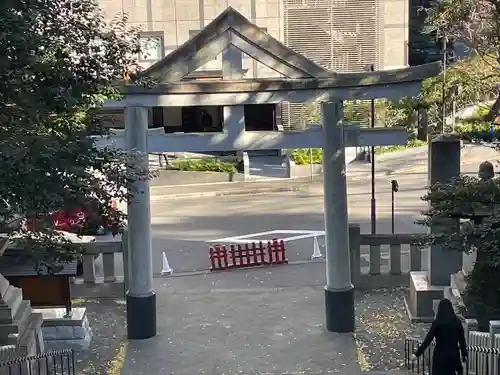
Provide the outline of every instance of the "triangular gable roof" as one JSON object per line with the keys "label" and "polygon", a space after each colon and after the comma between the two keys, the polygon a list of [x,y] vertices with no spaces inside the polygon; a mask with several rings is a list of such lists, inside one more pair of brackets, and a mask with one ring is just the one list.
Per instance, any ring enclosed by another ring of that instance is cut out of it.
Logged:
{"label": "triangular gable roof", "polygon": [[172,83],[180,81],[184,77],[218,56],[228,47],[232,45],[256,60],[276,71],[288,78],[315,78],[330,77],[334,74],[286,46],[282,43],[265,32],[246,18],[232,7],[229,7],[218,16],[196,35],[180,46],[174,51],[144,71],[143,76],[156,79],[163,83]]}

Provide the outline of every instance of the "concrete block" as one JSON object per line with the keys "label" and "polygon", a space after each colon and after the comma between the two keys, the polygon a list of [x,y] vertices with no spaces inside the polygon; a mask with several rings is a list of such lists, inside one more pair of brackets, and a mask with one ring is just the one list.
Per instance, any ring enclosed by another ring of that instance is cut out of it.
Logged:
{"label": "concrete block", "polygon": [[73,327],[73,338],[78,339],[84,339],[86,336],[86,329],[83,327]]}
{"label": "concrete block", "polygon": [[45,342],[47,350],[53,350],[72,349],[76,351],[82,351],[87,350],[89,346],[92,338],[86,338],[78,340],[77,339],[71,340],[50,340]]}
{"label": "concrete block", "polygon": [[71,312],[71,316],[66,316],[66,308],[55,308],[33,309],[34,312],[41,313],[43,316],[43,327],[56,326],[80,326],[83,320],[86,316],[86,309],[79,307],[77,308],[73,308]]}
{"label": "concrete block", "polygon": [[59,326],[57,327],[56,328],[56,333],[57,331],[56,338],[59,340],[66,340],[74,338],[74,334],[73,327],[71,326]]}
{"label": "concrete block", "polygon": [[42,327],[42,332],[44,340],[50,340],[57,339],[57,328],[55,327]]}
{"label": "concrete block", "polygon": [[22,292],[21,288],[17,288],[9,286],[6,293],[3,297],[4,304],[6,305],[0,306],[0,322],[5,323],[12,323],[13,319],[16,315],[17,311],[20,306],[23,299]]}
{"label": "concrete block", "polygon": [[57,350],[70,348],[78,351],[87,349],[92,339],[93,335],[86,313],[85,308],[74,308],[70,317],[65,316],[65,311],[59,311],[62,309],[38,309],[37,311],[41,310],[44,317],[43,329],[44,343],[47,350]]}
{"label": "concrete block", "polygon": [[408,298],[405,299],[407,310],[411,320],[414,322],[429,322],[433,320],[434,316],[433,306],[433,301],[442,299],[444,295],[444,287],[430,285],[427,276],[427,272],[423,271],[410,273],[410,290]]}

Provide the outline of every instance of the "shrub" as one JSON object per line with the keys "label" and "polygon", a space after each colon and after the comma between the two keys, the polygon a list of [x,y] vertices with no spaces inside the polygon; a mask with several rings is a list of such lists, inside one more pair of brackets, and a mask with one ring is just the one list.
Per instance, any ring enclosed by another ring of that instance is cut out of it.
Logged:
{"label": "shrub", "polygon": [[385,146],[377,147],[376,150],[377,153],[385,153],[392,152],[408,148],[420,147],[426,144],[426,142],[416,139],[414,139],[409,141],[407,145],[399,145]]}
{"label": "shrub", "polygon": [[211,157],[205,157],[207,158],[195,159],[180,159],[171,161],[169,169],[173,169],[183,171],[213,172],[236,173],[236,167],[234,163],[223,161],[217,158]]}
{"label": "shrub", "polygon": [[500,140],[500,128],[495,126],[494,135],[491,134],[490,129],[490,123],[482,121],[468,121],[459,124],[456,128],[456,131],[460,138],[469,141],[478,141],[491,142],[495,138]]}
{"label": "shrub", "polygon": [[[292,150],[290,155],[293,161],[298,165],[311,164],[310,155],[310,149],[306,148],[302,148],[300,149],[296,149]],[[322,164],[322,149],[317,148],[312,150],[312,164]]]}

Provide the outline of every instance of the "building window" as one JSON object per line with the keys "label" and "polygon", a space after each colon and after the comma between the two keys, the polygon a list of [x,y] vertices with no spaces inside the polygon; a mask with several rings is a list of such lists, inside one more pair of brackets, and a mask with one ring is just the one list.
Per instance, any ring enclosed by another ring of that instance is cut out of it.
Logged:
{"label": "building window", "polygon": [[164,57],[164,39],[163,32],[151,32],[149,33],[142,33],[140,37],[140,45],[141,51],[139,57],[139,61],[146,62],[154,62],[159,60]]}

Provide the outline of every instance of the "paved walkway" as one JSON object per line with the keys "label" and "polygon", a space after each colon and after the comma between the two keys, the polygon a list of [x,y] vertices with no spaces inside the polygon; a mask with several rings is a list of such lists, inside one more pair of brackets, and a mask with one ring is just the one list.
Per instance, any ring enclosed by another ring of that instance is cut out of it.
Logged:
{"label": "paved walkway", "polygon": [[356,296],[357,330],[355,335],[328,333],[324,327],[324,271],[314,264],[281,266],[199,275],[155,278],[155,286],[157,294],[158,335],[150,340],[128,342],[121,375],[150,375],[165,374],[186,375],[209,374],[282,375],[359,374],[361,370],[393,370],[402,368],[404,355],[404,336],[415,333],[416,327],[410,325],[405,313],[403,302],[403,289],[380,290],[363,293],[359,291]]}
{"label": "paved walkway", "polygon": [[184,375],[207,374],[219,375],[226,374],[326,374],[340,372],[344,375],[357,375],[360,371],[356,361],[356,347],[353,335],[347,334],[343,335],[326,332],[323,327],[324,300],[322,288],[302,288],[283,291],[246,292],[240,290],[206,293],[175,294],[166,287],[157,289],[158,323],[159,335],[149,340],[129,343],[121,375],[148,375],[169,374]]}

